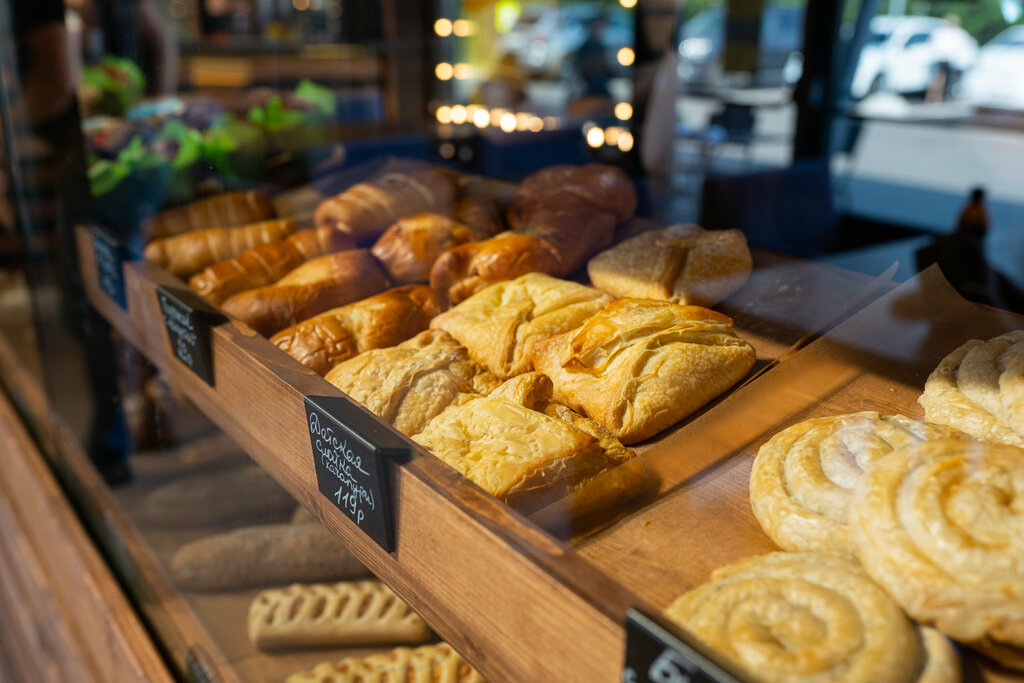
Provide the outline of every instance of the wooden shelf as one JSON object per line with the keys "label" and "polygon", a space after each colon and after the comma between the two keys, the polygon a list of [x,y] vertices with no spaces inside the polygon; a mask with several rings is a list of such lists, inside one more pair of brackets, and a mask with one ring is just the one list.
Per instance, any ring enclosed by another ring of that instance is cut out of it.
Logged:
{"label": "wooden shelf", "polygon": [[[395,469],[396,552],[384,553],[318,492],[309,444],[303,397],[316,395],[350,399],[240,323],[229,321],[211,330],[216,386],[210,387],[172,357],[155,294],[156,286],[184,287],[180,281],[143,261],[125,263],[127,309],[120,308],[98,288],[89,230],[79,229],[76,236],[86,292],[96,309],[282,485],[326,524],[373,572],[413,606],[435,630],[493,681],[619,681],[624,657],[624,617],[629,606],[658,614],[674,597],[706,580],[712,569],[747,556],[776,549],[752,517],[747,490],[750,462],[760,445],[784,426],[813,415],[871,409],[919,417],[916,399],[925,376],[962,335],[1001,330],[1021,323],[1007,314],[986,312],[958,298],[939,276],[929,275],[919,290],[893,289],[886,278],[875,280],[818,264],[760,253],[749,285],[719,308],[735,319],[737,332],[753,344],[759,357],[752,379],[636,450],[656,475],[658,486],[598,528],[568,530],[561,539],[505,506],[408,441],[421,457]],[[973,663],[983,681],[1020,680]],[[921,342],[922,318],[934,335]],[[819,332],[838,324],[834,331],[815,341]]]}

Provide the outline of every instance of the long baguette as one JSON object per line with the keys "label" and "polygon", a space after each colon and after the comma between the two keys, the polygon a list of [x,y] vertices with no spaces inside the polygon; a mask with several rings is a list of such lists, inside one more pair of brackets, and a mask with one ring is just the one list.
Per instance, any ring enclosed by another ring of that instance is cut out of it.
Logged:
{"label": "long baguette", "polygon": [[297,226],[295,222],[287,219],[279,220],[275,219],[231,228],[221,227],[195,231],[150,242],[144,250],[144,258],[180,277],[188,277],[214,263],[234,257],[246,250],[258,245],[280,241],[295,231]]}
{"label": "long baguette", "polygon": [[300,582],[323,582],[357,578],[367,575],[367,569],[319,522],[299,525],[284,524],[247,527],[202,538],[184,545],[175,552],[170,565],[171,578],[181,589],[197,591],[222,591]]}
{"label": "long baguette", "polygon": [[209,266],[189,279],[189,286],[215,304],[220,304],[231,296],[243,291],[272,284],[303,263],[316,257],[353,248],[355,244],[351,237],[333,228],[322,228],[298,231],[279,242],[256,246],[230,259]]}
{"label": "long baguette", "polygon": [[274,284],[242,292],[227,299],[222,306],[223,310],[245,322],[259,333],[267,336],[327,310],[362,299],[385,290],[388,284],[385,276],[377,261],[368,250],[359,249],[339,252],[311,260],[300,266]]}

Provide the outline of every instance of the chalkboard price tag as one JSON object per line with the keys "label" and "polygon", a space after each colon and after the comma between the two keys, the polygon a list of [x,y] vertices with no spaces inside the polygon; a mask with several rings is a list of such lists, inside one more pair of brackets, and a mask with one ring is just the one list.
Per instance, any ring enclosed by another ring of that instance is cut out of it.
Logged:
{"label": "chalkboard price tag", "polygon": [[670,626],[632,608],[627,611],[626,626],[626,644],[625,663],[622,676],[622,683],[739,683],[741,679],[673,633]]}
{"label": "chalkboard price tag", "polygon": [[95,264],[96,263],[99,286],[108,296],[122,308],[126,308],[125,282],[124,278],[123,263],[130,258],[128,249],[110,232],[95,225],[91,230]]}
{"label": "chalkboard price tag", "polygon": [[210,327],[225,321],[225,316],[192,292],[158,285],[156,289],[157,297],[172,351],[177,359],[187,366],[210,386],[214,385],[213,363],[210,336]]}
{"label": "chalkboard price tag", "polygon": [[394,515],[391,491],[391,464],[401,465],[411,460],[412,452],[408,444],[370,415],[343,397],[310,396],[305,398],[307,422],[319,491],[375,542],[388,552],[395,550]]}

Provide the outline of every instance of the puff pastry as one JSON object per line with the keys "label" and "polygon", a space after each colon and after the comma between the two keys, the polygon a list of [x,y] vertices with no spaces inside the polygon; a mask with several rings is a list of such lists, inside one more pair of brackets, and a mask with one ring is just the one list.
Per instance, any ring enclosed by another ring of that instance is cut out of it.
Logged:
{"label": "puff pastry", "polygon": [[322,662],[310,670],[294,674],[285,679],[287,683],[484,683],[483,677],[477,672],[446,642],[414,648],[397,648],[386,654],[376,654],[363,657],[351,657],[335,662]]}
{"label": "puff pastry", "polygon": [[472,359],[457,341],[442,330],[427,330],[397,346],[367,351],[336,365],[324,378],[406,435],[417,434],[436,415],[450,405],[467,397],[488,392],[500,383],[492,374]]}
{"label": "puff pastry", "polygon": [[657,434],[708,402],[742,378],[755,363],[754,347],[734,334],[731,319],[707,309],[660,301],[622,298],[614,301],[575,330],[536,342],[529,352],[535,369],[552,378],[555,399],[598,422],[626,444],[638,442]]}
{"label": "puff pastry", "polygon": [[738,230],[706,231],[695,225],[678,225],[641,234],[600,253],[589,261],[587,268],[593,286],[617,296],[660,299],[686,305],[714,306],[744,285],[752,269],[752,259],[744,234]]}
{"label": "puff pastry", "polygon": [[875,412],[861,412],[807,420],[791,426],[777,434],[760,448],[754,461],[750,477],[750,499],[755,516],[769,537],[783,549],[829,552],[853,556],[855,552],[846,526],[847,510],[853,488],[865,470],[884,455],[927,439],[969,437],[947,427],[932,425],[900,416],[882,416]]}
{"label": "puff pastry", "polygon": [[870,469],[855,488],[849,515],[849,526],[859,559],[868,572],[912,618],[931,624],[951,637],[980,649],[1007,666],[1024,670],[1024,459],[1024,448],[974,441],[934,440],[891,453]]}
{"label": "puff pastry", "polygon": [[539,341],[577,327],[608,304],[610,297],[592,288],[538,273],[531,273],[509,281],[494,284],[432,320],[430,327],[446,331],[466,347],[473,358],[502,380],[531,370],[530,349]]}
{"label": "puff pastry", "polygon": [[932,629],[913,625],[890,598],[850,559],[822,553],[776,553],[747,559],[713,572],[711,581],[673,601],[664,614],[749,674],[753,680],[791,683],[833,681],[875,683],[918,681],[933,683],[959,681],[960,666],[950,642]]}
{"label": "puff pastry", "polygon": [[924,392],[919,399],[928,421],[951,426],[980,439],[1024,447],[1024,331],[1014,331],[985,341],[972,339],[947,356],[931,374],[926,382]]}
{"label": "puff pastry", "polygon": [[331,584],[294,584],[284,589],[274,589],[261,591],[250,605],[247,621],[248,639],[259,649],[290,647],[311,647],[371,643],[418,643],[430,640],[431,632],[422,619],[385,585],[377,581],[362,581]]}

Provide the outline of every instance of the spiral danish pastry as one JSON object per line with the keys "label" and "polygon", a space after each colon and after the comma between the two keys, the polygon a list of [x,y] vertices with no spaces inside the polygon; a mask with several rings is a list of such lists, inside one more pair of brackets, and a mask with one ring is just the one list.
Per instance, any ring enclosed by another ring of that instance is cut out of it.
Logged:
{"label": "spiral danish pastry", "polygon": [[951,426],[981,439],[1024,447],[1024,331],[1015,331],[986,340],[970,340],[947,356],[927,379],[924,392],[919,400],[928,421]]}
{"label": "spiral danish pastry", "polygon": [[754,514],[769,537],[785,550],[831,552],[853,556],[855,551],[846,526],[847,510],[852,489],[867,467],[886,454],[927,439],[968,437],[946,427],[927,424],[898,415],[882,416],[875,412],[862,412],[806,420],[781,431],[759,449],[750,475],[750,498]]}
{"label": "spiral danish pastry", "polygon": [[820,553],[776,553],[746,559],[713,572],[712,581],[676,599],[665,614],[750,674],[753,679],[777,682],[829,681],[866,682],[920,681],[930,683],[960,680],[957,657],[949,641],[932,630],[914,625],[897,606],[851,559]]}
{"label": "spiral danish pastry", "polygon": [[1024,449],[991,443],[938,440],[891,453],[876,464],[855,488],[848,522],[857,553],[868,574],[886,589],[912,618],[931,624],[951,637],[978,648],[1008,666],[1024,670]]}

